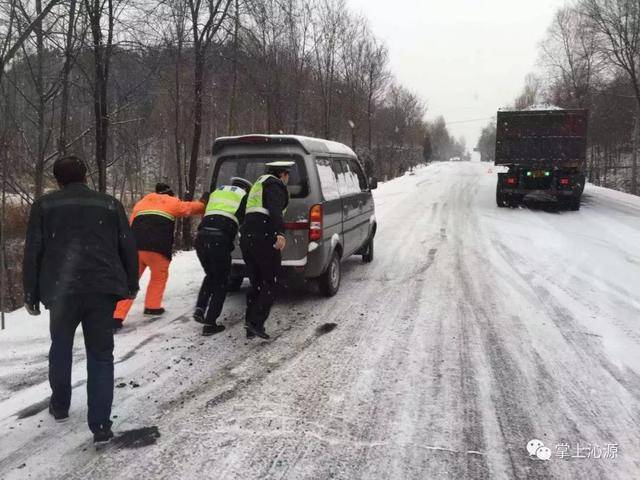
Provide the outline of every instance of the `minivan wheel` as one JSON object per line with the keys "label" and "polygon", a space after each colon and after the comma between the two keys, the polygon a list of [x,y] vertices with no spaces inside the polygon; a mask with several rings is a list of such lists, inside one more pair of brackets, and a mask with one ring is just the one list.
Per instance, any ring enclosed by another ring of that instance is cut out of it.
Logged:
{"label": "minivan wheel", "polygon": [[341,277],[340,262],[340,258],[337,252],[334,252],[330,262],[326,270],[319,278],[319,286],[321,293],[325,296],[330,297],[335,295],[339,289]]}
{"label": "minivan wheel", "polygon": [[369,263],[373,261],[374,257],[374,237],[372,237],[367,243],[366,247],[365,245],[365,250],[362,256],[362,259],[364,263]]}

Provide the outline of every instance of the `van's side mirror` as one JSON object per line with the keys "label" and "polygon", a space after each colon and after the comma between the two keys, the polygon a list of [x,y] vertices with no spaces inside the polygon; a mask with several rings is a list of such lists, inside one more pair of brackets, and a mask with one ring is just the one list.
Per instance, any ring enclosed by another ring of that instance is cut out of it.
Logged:
{"label": "van's side mirror", "polygon": [[374,177],[370,177],[369,180],[369,189],[372,190],[377,189],[378,186],[378,182],[376,178]]}

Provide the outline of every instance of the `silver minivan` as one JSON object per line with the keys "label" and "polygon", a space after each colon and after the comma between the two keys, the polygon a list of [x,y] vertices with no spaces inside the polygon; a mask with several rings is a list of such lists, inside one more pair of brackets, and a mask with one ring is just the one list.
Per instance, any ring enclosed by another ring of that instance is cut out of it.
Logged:
{"label": "silver minivan", "polygon": [[[372,262],[374,254],[374,239],[377,227],[372,192],[377,186],[376,178],[367,178],[355,154],[349,147],[337,142],[300,136],[280,135],[247,135],[236,137],[223,137],[215,140],[212,150],[213,159],[210,175],[211,192],[220,185],[229,185],[231,177],[238,176],[253,182],[265,172],[265,164],[277,160],[294,161],[288,186],[290,202],[285,215],[287,244],[282,257],[281,282],[290,285],[312,279],[317,280],[321,293],[331,297],[338,291],[341,275],[340,262],[352,255],[361,255],[364,262]],[[236,248],[233,253],[230,289],[235,290],[239,288],[246,274],[240,249]]]}

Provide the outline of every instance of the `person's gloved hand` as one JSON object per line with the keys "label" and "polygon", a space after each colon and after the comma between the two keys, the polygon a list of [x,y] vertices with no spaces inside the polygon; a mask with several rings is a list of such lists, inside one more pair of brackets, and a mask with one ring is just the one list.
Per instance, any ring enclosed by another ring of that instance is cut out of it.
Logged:
{"label": "person's gloved hand", "polygon": [[286,240],[284,236],[282,235],[277,235],[276,238],[276,243],[274,244],[274,248],[281,251],[285,248],[286,244]]}
{"label": "person's gloved hand", "polygon": [[33,305],[26,303],[25,302],[24,306],[28,313],[33,316],[39,316],[41,313],[39,306],[39,303]]}

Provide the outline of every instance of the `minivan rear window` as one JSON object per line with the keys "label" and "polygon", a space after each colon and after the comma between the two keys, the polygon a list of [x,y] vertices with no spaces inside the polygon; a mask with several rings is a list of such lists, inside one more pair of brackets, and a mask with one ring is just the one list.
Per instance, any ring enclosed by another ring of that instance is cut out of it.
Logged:
{"label": "minivan rear window", "polygon": [[218,187],[224,185],[229,185],[232,177],[241,177],[246,179],[253,183],[262,175],[265,174],[266,168],[265,164],[273,161],[284,160],[294,161],[295,163],[291,170],[288,186],[292,198],[305,198],[308,194],[308,178],[303,158],[299,155],[275,154],[257,154],[253,155],[230,155],[220,157],[215,168],[211,184],[212,191]]}

